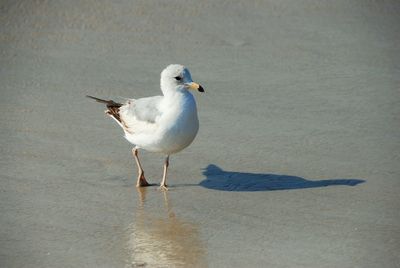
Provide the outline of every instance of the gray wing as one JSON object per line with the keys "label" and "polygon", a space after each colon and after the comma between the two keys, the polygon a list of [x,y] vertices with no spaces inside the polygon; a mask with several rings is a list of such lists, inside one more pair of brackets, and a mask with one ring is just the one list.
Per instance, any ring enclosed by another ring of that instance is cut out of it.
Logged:
{"label": "gray wing", "polygon": [[153,132],[157,127],[157,119],[161,114],[159,107],[163,97],[161,96],[155,96],[153,97],[143,98],[135,100],[135,99],[128,100],[126,103],[119,108],[119,113],[121,121],[122,126],[125,131],[131,134],[136,133],[140,133]]}
{"label": "gray wing", "polygon": [[140,99],[134,100],[134,104],[132,108],[132,112],[136,117],[138,120],[145,121],[152,123],[154,123],[156,118],[161,114],[160,110],[159,109],[159,105],[163,97],[161,96],[155,96],[153,97],[142,98]]}

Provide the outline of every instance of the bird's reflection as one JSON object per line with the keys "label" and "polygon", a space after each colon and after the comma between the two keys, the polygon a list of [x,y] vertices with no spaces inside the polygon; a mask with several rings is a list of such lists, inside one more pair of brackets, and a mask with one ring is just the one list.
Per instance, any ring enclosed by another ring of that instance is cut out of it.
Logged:
{"label": "bird's reflection", "polygon": [[[130,258],[129,262],[131,267],[206,267],[203,245],[199,239],[198,227],[194,224],[185,221],[176,216],[172,208],[167,191],[163,191],[163,196],[165,208],[163,213],[157,213],[146,208],[146,196],[148,193],[146,188],[138,188],[139,203],[134,220],[129,229],[129,234],[128,247]],[[161,194],[157,191],[156,194]]]}

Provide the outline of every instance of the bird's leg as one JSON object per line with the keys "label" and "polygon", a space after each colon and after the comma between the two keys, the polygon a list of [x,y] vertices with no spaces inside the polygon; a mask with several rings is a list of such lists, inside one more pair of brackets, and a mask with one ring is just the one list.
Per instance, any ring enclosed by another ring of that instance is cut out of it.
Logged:
{"label": "bird's leg", "polygon": [[134,157],[138,168],[138,177],[136,187],[148,186],[150,185],[146,180],[144,174],[144,172],[141,165],[140,161],[138,157],[138,150],[137,148],[133,148],[132,151]]}
{"label": "bird's leg", "polygon": [[164,165],[164,166],[162,182],[161,181],[160,188],[162,190],[168,190],[166,182],[167,172],[169,164],[169,156],[168,154],[165,160]]}

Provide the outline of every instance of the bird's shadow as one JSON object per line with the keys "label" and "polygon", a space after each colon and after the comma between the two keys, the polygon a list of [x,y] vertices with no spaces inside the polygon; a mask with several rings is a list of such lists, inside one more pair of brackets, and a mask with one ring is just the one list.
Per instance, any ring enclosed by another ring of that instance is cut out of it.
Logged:
{"label": "bird's shadow", "polygon": [[295,176],[271,174],[237,172],[225,171],[215,165],[210,164],[203,170],[203,174],[207,178],[199,183],[200,186],[210,189],[224,191],[264,191],[285,190],[289,190],[321,187],[338,185],[353,186],[365,182],[364,180],[358,179],[338,179],[316,180],[309,180]]}

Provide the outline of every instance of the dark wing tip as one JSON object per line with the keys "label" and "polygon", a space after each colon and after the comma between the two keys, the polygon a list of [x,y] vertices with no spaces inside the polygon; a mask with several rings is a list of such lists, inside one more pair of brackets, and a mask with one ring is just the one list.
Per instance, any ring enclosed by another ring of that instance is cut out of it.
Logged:
{"label": "dark wing tip", "polygon": [[90,98],[95,100],[99,102],[107,103],[107,101],[102,99],[97,98],[89,95],[86,95],[87,98]]}
{"label": "dark wing tip", "polygon": [[90,95],[86,95],[86,97],[93,99],[100,103],[104,103],[106,104],[108,108],[113,107],[118,107],[118,108],[122,106],[122,104],[120,103],[115,102],[112,100],[106,100],[91,96]]}

